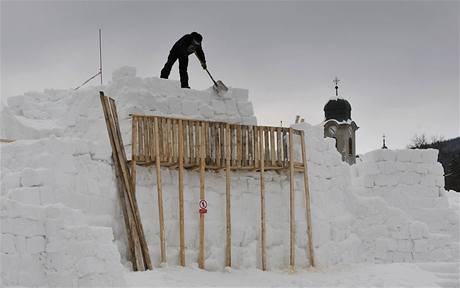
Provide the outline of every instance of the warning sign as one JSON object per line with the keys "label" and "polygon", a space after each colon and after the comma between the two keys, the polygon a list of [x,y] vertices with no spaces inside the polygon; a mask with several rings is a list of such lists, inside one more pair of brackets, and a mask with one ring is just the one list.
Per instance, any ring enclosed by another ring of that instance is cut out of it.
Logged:
{"label": "warning sign", "polygon": [[202,214],[207,213],[207,204],[206,200],[200,200],[199,204],[200,210],[199,208],[199,213]]}

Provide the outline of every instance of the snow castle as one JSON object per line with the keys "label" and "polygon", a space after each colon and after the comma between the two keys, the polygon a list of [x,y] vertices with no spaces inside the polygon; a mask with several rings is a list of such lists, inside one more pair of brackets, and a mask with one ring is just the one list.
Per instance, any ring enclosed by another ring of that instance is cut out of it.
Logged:
{"label": "snow castle", "polygon": [[[3,285],[40,286],[119,286],[125,285],[125,275],[133,266],[128,260],[126,232],[104,119],[98,95],[100,89],[116,100],[121,130],[127,155],[131,155],[131,113],[253,125],[258,124],[246,89],[231,88],[222,98],[210,89],[203,91],[179,89],[179,82],[154,78],[137,78],[135,68],[125,66],[113,73],[112,82],[104,87],[92,87],[80,90],[48,90],[10,97],[1,114],[1,138],[14,139],[12,143],[1,143],[1,259],[2,263],[1,280]],[[443,168],[437,161],[437,150],[378,150],[367,153],[352,166],[344,162],[335,147],[335,140],[324,136],[324,127],[299,123],[294,128],[304,131],[308,161],[308,175],[311,197],[312,231],[315,257],[318,268],[347,263],[429,262],[434,261],[460,261],[459,212],[448,204],[449,193],[444,190]],[[260,268],[259,173],[238,171],[232,175],[232,266],[236,269]],[[289,181],[285,173],[267,171],[265,176],[267,236],[266,249],[268,270],[282,270],[289,266]],[[225,179],[220,172],[206,172],[207,198],[209,205],[206,217],[206,270],[219,271],[225,267]],[[154,167],[138,167],[136,196],[154,268],[160,267],[160,244]],[[177,171],[162,167],[167,265],[179,265],[179,238],[177,202]],[[186,265],[195,266],[198,258],[198,218],[199,184],[196,171],[186,171],[184,178]],[[303,202],[299,200],[295,208],[297,233],[295,250],[297,268],[308,267],[306,227]],[[302,176],[296,175],[295,196],[302,200]]]}

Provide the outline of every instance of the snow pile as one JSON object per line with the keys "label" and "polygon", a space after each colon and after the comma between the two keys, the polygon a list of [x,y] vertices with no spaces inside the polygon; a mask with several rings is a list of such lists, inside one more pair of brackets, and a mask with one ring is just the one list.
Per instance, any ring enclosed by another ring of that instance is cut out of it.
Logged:
{"label": "snow pile", "polygon": [[[1,137],[19,140],[1,146],[2,282],[8,285],[43,285],[60,286],[83,285],[124,285],[123,271],[129,269],[126,252],[126,236],[121,210],[118,202],[117,185],[111,161],[111,151],[99,98],[99,89],[116,100],[126,151],[130,156],[131,113],[223,121],[235,123],[257,124],[247,90],[232,88],[221,98],[210,89],[203,91],[181,89],[177,81],[137,77],[134,68],[124,67],[113,74],[112,82],[107,87],[92,87],[79,90],[46,90],[42,93],[33,92],[8,98],[8,106],[3,108],[1,118]],[[458,214],[448,205],[443,188],[442,171],[434,151],[377,151],[366,154],[362,161],[353,166],[343,163],[332,139],[323,139],[323,126],[311,126],[303,122],[294,128],[305,129],[311,197],[315,257],[319,267],[358,262],[458,261]],[[232,178],[232,267],[242,269],[260,268],[260,219],[259,172],[234,172]],[[285,270],[289,265],[289,179],[285,172],[267,172],[266,177],[267,244],[268,270]],[[209,212],[205,215],[206,247],[206,270],[220,270],[224,268],[225,222],[225,178],[223,172],[206,172],[206,198]],[[159,233],[155,172],[153,167],[137,167],[137,197],[153,264],[159,266]],[[167,257],[170,265],[178,264],[178,171],[162,168]],[[199,177],[197,171],[185,171],[185,224],[187,265],[196,266],[198,251],[198,225]],[[295,182],[297,242],[296,247],[297,267],[308,266],[306,226],[302,175],[297,173]]]}

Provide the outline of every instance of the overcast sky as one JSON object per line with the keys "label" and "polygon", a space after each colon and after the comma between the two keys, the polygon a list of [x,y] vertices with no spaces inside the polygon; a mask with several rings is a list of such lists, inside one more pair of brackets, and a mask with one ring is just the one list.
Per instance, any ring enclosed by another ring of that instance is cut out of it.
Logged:
{"label": "overcast sky", "polygon": [[[339,93],[352,104],[352,118],[360,128],[357,132],[357,152],[362,153],[381,147],[381,134],[387,134],[387,145],[391,148],[404,148],[416,132],[453,138],[460,135],[459,66],[459,1],[453,1],[317,1],[189,1],[185,2],[135,1],[7,1],[1,0],[1,59],[2,99],[28,91],[49,88],[70,88],[76,86],[98,71],[98,28],[103,28],[103,44],[105,83],[113,70],[125,65],[136,66],[141,77],[158,76],[171,47],[178,38],[193,31],[198,31],[204,36],[203,45],[210,71],[229,86],[247,88],[260,124],[277,126],[281,120],[285,123],[292,123],[297,113],[310,123],[317,124],[324,120],[323,106],[334,93],[332,80],[337,75],[341,80]],[[190,86],[202,90],[212,85],[196,59],[191,59],[189,66]],[[177,63],[173,68],[170,78],[179,79]]]}

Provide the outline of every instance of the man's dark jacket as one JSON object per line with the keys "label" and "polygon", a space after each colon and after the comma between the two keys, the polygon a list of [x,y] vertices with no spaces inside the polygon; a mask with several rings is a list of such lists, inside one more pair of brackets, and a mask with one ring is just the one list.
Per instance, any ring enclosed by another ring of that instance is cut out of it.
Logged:
{"label": "man's dark jacket", "polygon": [[197,56],[201,63],[206,63],[205,56],[203,50],[202,51],[201,40],[199,45],[195,45],[193,41],[193,37],[191,34],[187,34],[182,37],[175,43],[170,51],[170,53],[174,54],[178,56],[178,58],[181,56],[187,56],[195,52]]}

